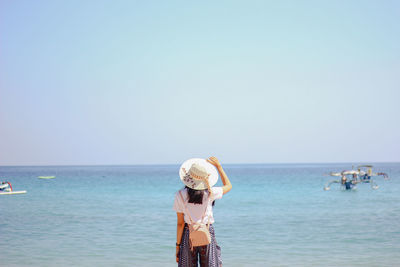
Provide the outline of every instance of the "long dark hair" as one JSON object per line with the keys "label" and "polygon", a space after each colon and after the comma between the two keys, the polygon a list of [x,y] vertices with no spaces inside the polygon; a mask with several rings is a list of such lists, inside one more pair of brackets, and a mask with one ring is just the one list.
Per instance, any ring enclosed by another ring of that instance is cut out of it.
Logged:
{"label": "long dark hair", "polygon": [[[189,197],[189,203],[198,204],[202,204],[203,198],[205,191],[208,195],[208,191],[207,189],[201,190],[196,190],[192,189],[187,186],[185,186],[186,189],[188,193]],[[215,202],[214,200],[212,204],[214,207]]]}

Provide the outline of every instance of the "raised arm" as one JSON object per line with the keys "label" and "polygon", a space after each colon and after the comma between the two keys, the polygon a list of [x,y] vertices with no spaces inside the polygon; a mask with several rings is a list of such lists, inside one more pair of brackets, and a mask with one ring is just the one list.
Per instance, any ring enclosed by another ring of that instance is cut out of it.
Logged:
{"label": "raised arm", "polygon": [[229,192],[232,188],[232,185],[229,179],[223,169],[219,161],[216,157],[210,157],[206,160],[210,163],[216,167],[220,175],[222,182],[224,186],[222,187],[223,191],[223,194],[225,194]]}

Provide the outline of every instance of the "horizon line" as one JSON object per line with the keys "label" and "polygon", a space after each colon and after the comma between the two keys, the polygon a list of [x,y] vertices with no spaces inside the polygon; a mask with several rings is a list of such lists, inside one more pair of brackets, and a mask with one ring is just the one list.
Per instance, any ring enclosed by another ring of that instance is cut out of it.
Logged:
{"label": "horizon line", "polygon": [[[182,163],[143,163],[141,164],[60,164],[40,165],[42,164],[34,165],[0,165],[0,167],[98,167],[103,166],[116,167],[121,166],[119,167],[128,166],[162,166],[175,165],[179,165]],[[400,161],[354,161],[352,162],[273,162],[265,163],[267,162],[251,163],[224,163],[221,165],[274,165],[274,164],[278,165],[293,164],[293,165],[298,164],[364,164],[369,163],[373,164],[378,163],[400,163]]]}

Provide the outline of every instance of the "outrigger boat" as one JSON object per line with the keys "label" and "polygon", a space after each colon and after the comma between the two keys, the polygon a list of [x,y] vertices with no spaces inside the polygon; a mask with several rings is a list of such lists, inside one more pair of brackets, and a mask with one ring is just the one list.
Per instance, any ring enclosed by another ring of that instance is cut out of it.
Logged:
{"label": "outrigger boat", "polygon": [[27,192],[28,191],[13,191],[12,186],[10,182],[0,182],[0,195],[6,195],[19,194],[23,194]]}
{"label": "outrigger boat", "polygon": [[379,187],[374,181],[371,177],[378,176],[383,176],[385,180],[389,179],[388,174],[381,172],[373,173],[372,169],[373,165],[359,165],[356,170],[345,170],[341,172],[333,172],[329,173],[330,176],[341,177],[340,180],[331,180],[324,186],[324,190],[330,190],[330,186],[335,183],[340,183],[342,190],[353,190],[357,189],[356,185],[360,183],[370,183],[372,189],[378,189]]}

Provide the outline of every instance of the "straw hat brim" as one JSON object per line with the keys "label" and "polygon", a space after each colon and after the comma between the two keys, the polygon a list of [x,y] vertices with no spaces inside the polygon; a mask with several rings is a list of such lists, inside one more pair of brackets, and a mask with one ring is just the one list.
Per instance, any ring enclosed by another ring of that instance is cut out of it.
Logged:
{"label": "straw hat brim", "polygon": [[188,172],[189,170],[194,163],[196,163],[204,167],[209,175],[208,180],[210,187],[214,186],[217,183],[218,179],[218,172],[216,168],[211,164],[204,159],[198,158],[191,158],[193,159],[186,160],[181,166],[179,172],[180,178],[183,183],[190,188],[197,190],[202,190],[207,189],[207,186],[203,181],[195,179],[185,179],[186,176],[187,178]]}

